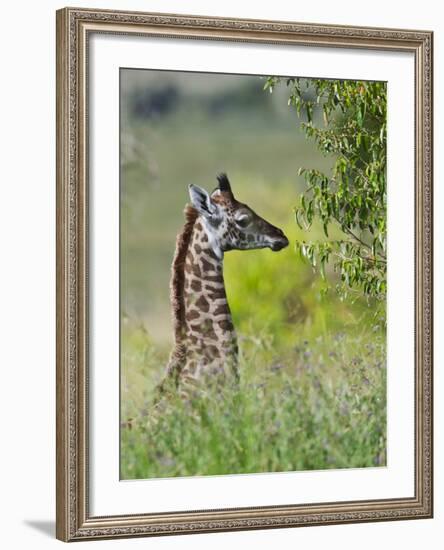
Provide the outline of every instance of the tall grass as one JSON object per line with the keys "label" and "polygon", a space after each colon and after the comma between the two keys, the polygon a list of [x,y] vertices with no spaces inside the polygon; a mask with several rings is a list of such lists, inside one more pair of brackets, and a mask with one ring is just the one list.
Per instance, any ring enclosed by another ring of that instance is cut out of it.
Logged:
{"label": "tall grass", "polygon": [[238,389],[217,393],[204,390],[190,401],[170,399],[158,410],[152,408],[152,389],[158,376],[158,356],[146,332],[128,330],[128,337],[132,332],[134,355],[129,359],[137,369],[123,377],[121,471],[122,479],[304,470],[335,468],[356,468],[385,465],[386,432],[385,419],[385,343],[381,332],[350,337],[342,333],[310,342],[303,341],[285,356],[270,363],[266,341],[255,341],[255,351],[241,354],[241,381]]}

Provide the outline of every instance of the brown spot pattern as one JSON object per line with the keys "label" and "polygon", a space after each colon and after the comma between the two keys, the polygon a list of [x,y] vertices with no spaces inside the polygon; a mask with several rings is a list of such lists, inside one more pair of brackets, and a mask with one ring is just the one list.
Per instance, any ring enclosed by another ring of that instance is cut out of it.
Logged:
{"label": "brown spot pattern", "polygon": [[220,292],[221,288],[218,288],[211,285],[207,285],[206,283],[205,287],[205,291],[206,290],[210,292]]}
{"label": "brown spot pattern", "polygon": [[200,278],[201,278],[201,272],[199,266],[196,264],[191,265],[188,263],[186,263],[185,266],[185,272],[189,274],[193,274],[195,277]]}
{"label": "brown spot pattern", "polygon": [[197,308],[206,313],[209,311],[209,303],[207,299],[202,295],[196,302],[195,304]]}
{"label": "brown spot pattern", "polygon": [[229,320],[224,320],[226,319],[218,321],[218,325],[224,330],[230,331],[234,329],[232,322]]}
{"label": "brown spot pattern", "polygon": [[218,316],[216,315],[227,314],[229,313],[228,305],[226,302],[225,304],[221,304],[216,307],[213,312],[213,315]]}
{"label": "brown spot pattern", "polygon": [[196,292],[200,292],[202,288],[202,284],[200,280],[196,279],[193,279],[190,285],[192,290]]}
{"label": "brown spot pattern", "polygon": [[203,334],[204,336],[209,339],[216,341],[218,340],[218,338],[213,328],[212,327],[207,329],[203,332]]}
{"label": "brown spot pattern", "polygon": [[214,272],[215,268],[215,267],[211,262],[207,261],[203,256],[201,259],[201,263],[203,271],[205,272],[213,270]]}
{"label": "brown spot pattern", "polygon": [[192,309],[186,313],[186,317],[187,321],[191,321],[196,319],[200,317],[200,313],[196,310]]}
{"label": "brown spot pattern", "polygon": [[205,354],[211,359],[212,358],[216,358],[220,357],[220,352],[218,348],[218,347],[215,346],[210,344],[211,345],[206,346],[205,350]]}
{"label": "brown spot pattern", "polygon": [[225,290],[222,288],[219,290],[214,290],[210,295],[209,293],[208,298],[212,301],[213,301],[217,299],[221,299],[226,298]]}
{"label": "brown spot pattern", "polygon": [[206,278],[207,281],[212,282],[223,283],[223,279],[221,274],[213,276],[211,276],[207,275]]}

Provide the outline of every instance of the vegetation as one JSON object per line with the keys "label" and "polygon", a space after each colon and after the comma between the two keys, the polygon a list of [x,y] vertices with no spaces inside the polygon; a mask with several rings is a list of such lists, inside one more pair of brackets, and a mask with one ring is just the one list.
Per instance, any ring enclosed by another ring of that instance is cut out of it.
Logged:
{"label": "vegetation", "polygon": [[[330,176],[315,168],[300,168],[299,173],[305,177],[307,188],[301,195],[299,205],[296,209],[296,220],[300,227],[309,230],[316,217],[321,221],[324,233],[324,240],[298,241],[298,247],[302,255],[325,277],[325,265],[330,259],[341,280],[337,287],[343,296],[352,290],[362,291],[369,297],[384,301],[386,292],[386,98],[387,89],[385,82],[347,81],[289,78],[285,80],[290,92],[288,103],[296,109],[298,115],[306,117],[301,126],[307,137],[315,141],[316,145],[321,152],[334,158],[334,163]],[[267,79],[265,87],[271,91],[282,79],[272,77]],[[315,110],[322,110],[323,122],[316,124],[314,117]],[[332,230],[339,228],[341,232],[337,238],[329,238]]]}
{"label": "vegetation", "polygon": [[[173,108],[152,116],[143,104],[143,93],[122,95],[122,139],[121,274],[122,319],[121,328],[121,475],[122,479],[372,466],[385,465],[386,428],[385,326],[375,318],[373,304],[360,292],[351,300],[343,300],[336,292],[322,293],[325,283],[305,260],[295,253],[295,244],[307,239],[306,225],[297,226],[292,208],[307,185],[305,178],[297,175],[300,159],[324,175],[333,169],[337,158],[323,155],[296,125],[293,106],[286,107],[287,88],[277,86],[272,95],[262,93],[262,97],[273,102],[266,107],[257,99],[248,103],[244,97],[236,107],[234,88],[230,87],[229,102],[224,96],[225,75],[211,85],[216,97],[203,97],[203,86],[199,91],[203,102],[188,102],[185,75]],[[187,185],[192,182],[210,189],[215,183],[214,175],[222,170],[228,171],[236,197],[285,231],[292,245],[276,254],[270,250],[232,251],[225,255],[224,272],[227,293],[239,339],[241,383],[238,392],[216,396],[205,394],[191,404],[172,400],[160,415],[152,410],[153,389],[163,374],[172,342],[168,284],[176,234],[183,223],[182,211],[187,199]],[[314,214],[309,234],[310,242],[326,242],[340,238],[341,227],[328,226],[326,238],[320,216]],[[326,275],[333,284],[341,284],[341,276],[325,265]],[[141,101],[136,113],[131,108],[131,97]],[[256,77],[251,77],[258,88],[264,84]],[[250,80],[242,93],[252,89]],[[313,119],[317,122],[317,111],[313,107]]]}
{"label": "vegetation", "polygon": [[153,410],[151,389],[157,377],[159,357],[146,332],[132,328],[123,338],[132,338],[131,356],[124,354],[124,361],[132,364],[131,369],[126,369],[122,383],[123,426],[121,431],[123,455],[121,477],[127,479],[161,477],[283,471],[376,466],[385,465],[385,345],[381,335],[363,335],[351,338],[342,333],[319,338],[312,343],[305,341],[285,356],[269,361],[269,342],[257,338],[253,347],[243,354],[240,367],[242,374],[240,390],[216,394],[204,393],[191,402],[171,400],[159,411]]}

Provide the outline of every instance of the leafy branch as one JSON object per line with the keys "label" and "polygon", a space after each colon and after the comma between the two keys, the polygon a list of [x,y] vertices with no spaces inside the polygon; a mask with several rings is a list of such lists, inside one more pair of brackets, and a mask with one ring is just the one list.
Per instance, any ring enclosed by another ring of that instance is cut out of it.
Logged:
{"label": "leafy branch", "polygon": [[[336,287],[344,297],[352,290],[362,292],[368,297],[384,300],[386,293],[386,138],[386,84],[381,82],[347,81],[294,78],[283,79],[271,77],[266,80],[264,88],[272,92],[275,87],[285,82],[289,90],[288,105],[296,110],[307,138],[314,140],[319,150],[324,154],[335,158],[331,174],[327,175],[314,168],[299,168],[299,175],[303,176],[307,185],[295,210],[296,221],[302,229],[309,230],[316,219],[321,223],[327,241],[302,241],[296,244],[302,256],[326,279],[326,266],[330,263],[341,281]],[[329,240],[329,230],[343,232],[344,238]]]}

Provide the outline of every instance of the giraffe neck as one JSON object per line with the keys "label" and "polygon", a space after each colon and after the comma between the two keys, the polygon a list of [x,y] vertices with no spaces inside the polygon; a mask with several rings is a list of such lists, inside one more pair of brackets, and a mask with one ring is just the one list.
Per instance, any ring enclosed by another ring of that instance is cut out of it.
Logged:
{"label": "giraffe neck", "polygon": [[219,258],[214,252],[202,223],[193,211],[186,210],[187,223],[182,234],[178,238],[175,260],[173,264],[172,293],[172,302],[175,321],[175,334],[176,344],[170,359],[167,371],[177,382],[187,385],[190,381],[192,385],[198,380],[207,385],[225,383],[227,376],[234,381],[238,381],[237,359],[238,347],[225,289],[223,275],[223,257]]}
{"label": "giraffe neck", "polygon": [[235,334],[225,289],[223,274],[223,257],[219,258],[214,252],[202,223],[198,219],[194,226],[184,263],[184,307],[185,331],[187,339],[194,344],[201,342],[207,346],[217,346],[224,350],[227,341],[231,341]]}
{"label": "giraffe neck", "polygon": [[174,323],[175,343],[167,367],[166,377],[159,387],[160,391],[164,391],[170,381],[185,388],[193,385],[198,379],[208,385],[223,383],[230,379],[236,383],[239,379],[237,363],[237,341],[227,300],[223,277],[223,258],[216,255],[211,246],[210,241],[196,210],[188,205],[184,211],[186,222],[184,228],[177,238],[175,255],[172,267],[171,292],[171,303]]}

